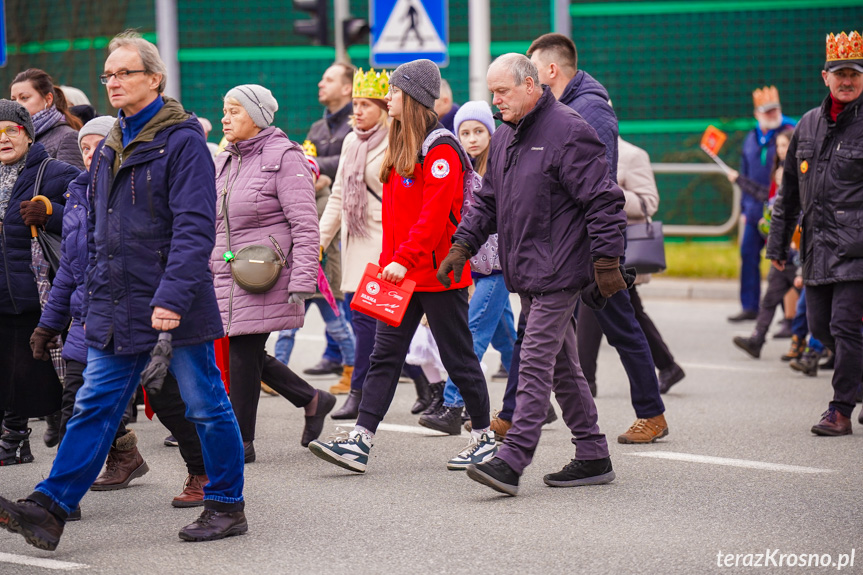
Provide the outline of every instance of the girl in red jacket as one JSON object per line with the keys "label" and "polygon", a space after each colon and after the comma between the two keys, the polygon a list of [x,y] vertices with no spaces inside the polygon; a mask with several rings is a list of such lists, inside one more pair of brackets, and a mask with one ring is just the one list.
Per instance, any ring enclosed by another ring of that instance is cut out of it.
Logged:
{"label": "girl in red jacket", "polygon": [[383,188],[383,243],[379,263],[383,280],[399,284],[406,278],[416,281],[416,289],[400,325],[396,328],[379,321],[355,430],[328,441],[313,441],[309,447],[313,453],[325,460],[355,472],[364,473],[375,432],[391,404],[411,339],[424,314],[438,344],[445,367],[463,396],[473,429],[469,445],[447,463],[448,469],[463,469],[491,458],[496,451],[493,432],[489,429],[489,400],[486,382],[475,353],[468,323],[468,287],[472,281],[469,273],[462,274],[462,280],[446,288],[436,279],[437,268],[451,247],[450,239],[460,221],[463,202],[464,170],[471,167],[457,140],[440,125],[433,109],[435,100],[439,97],[440,71],[431,60],[417,60],[398,67],[390,77],[390,91],[385,99],[392,122],[389,134],[389,145],[381,169]]}

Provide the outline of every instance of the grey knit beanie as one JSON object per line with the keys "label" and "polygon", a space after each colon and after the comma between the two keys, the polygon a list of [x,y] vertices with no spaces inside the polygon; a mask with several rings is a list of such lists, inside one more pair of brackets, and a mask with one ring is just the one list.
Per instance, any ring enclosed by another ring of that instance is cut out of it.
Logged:
{"label": "grey knit beanie", "polygon": [[15,123],[24,127],[30,139],[35,141],[35,131],[31,117],[27,110],[19,103],[11,100],[4,99],[0,99],[0,121],[10,121]]}
{"label": "grey knit beanie", "polygon": [[440,96],[441,75],[438,66],[428,59],[420,59],[400,65],[390,76],[390,84],[399,88],[427,108],[433,109],[435,102]]}
{"label": "grey knit beanie", "polygon": [[83,138],[89,135],[100,135],[103,139],[108,135],[117,120],[116,117],[110,116],[98,116],[87,122],[81,129],[78,134],[78,141],[79,149],[81,149]]}
{"label": "grey knit beanie", "polygon": [[255,84],[247,84],[238,86],[233,88],[226,94],[225,98],[233,98],[239,102],[251,118],[257,127],[264,129],[271,125],[274,119],[275,112],[278,110],[278,104],[270,90],[262,86]]}

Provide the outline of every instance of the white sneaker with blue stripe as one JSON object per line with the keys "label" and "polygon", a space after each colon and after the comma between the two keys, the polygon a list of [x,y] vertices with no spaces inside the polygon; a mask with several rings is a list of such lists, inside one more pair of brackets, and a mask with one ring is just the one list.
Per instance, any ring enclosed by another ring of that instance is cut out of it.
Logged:
{"label": "white sneaker with blue stripe", "polygon": [[365,472],[371,447],[371,439],[366,435],[355,430],[348,432],[344,430],[326,441],[314,440],[309,445],[309,449],[317,456],[324,460],[349,470],[360,473]]}
{"label": "white sneaker with blue stripe", "polygon": [[469,444],[456,456],[447,462],[447,469],[452,470],[464,470],[470,465],[483,463],[494,457],[498,448],[495,441],[494,432],[490,431],[477,437],[475,434],[471,433],[471,438]]}

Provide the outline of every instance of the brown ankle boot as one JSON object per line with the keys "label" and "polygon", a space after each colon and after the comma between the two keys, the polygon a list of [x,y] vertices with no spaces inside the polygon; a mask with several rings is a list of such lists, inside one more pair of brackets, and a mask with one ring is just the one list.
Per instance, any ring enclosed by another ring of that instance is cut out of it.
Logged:
{"label": "brown ankle boot", "polygon": [[93,491],[101,491],[114,490],[126,488],[133,479],[140,477],[147,473],[149,469],[136,447],[137,439],[135,432],[130,430],[126,434],[115,441],[110,450],[106,462],[106,468],[89,489]]}
{"label": "brown ankle boot", "polygon": [[204,505],[204,486],[208,483],[208,479],[207,475],[195,475],[189,474],[184,485],[184,488],[181,494],[173,498],[171,505],[178,508],[196,507]]}

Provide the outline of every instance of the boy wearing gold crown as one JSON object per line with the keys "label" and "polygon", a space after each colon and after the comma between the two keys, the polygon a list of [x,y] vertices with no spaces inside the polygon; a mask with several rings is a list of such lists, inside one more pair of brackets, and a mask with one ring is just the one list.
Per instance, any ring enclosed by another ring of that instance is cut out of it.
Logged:
{"label": "boy wearing gold crown", "polygon": [[802,212],[801,252],[809,327],[813,335],[835,353],[835,368],[832,383],[834,391],[833,399],[817,424],[810,429],[815,435],[834,436],[852,434],[851,417],[855,404],[855,396],[863,375],[863,335],[860,330],[863,313],[863,109],[863,39],[857,31],[847,35],[843,32],[839,36],[827,35],[827,57],[822,77],[830,92],[820,105],[803,116],[791,140],[784,165],[783,184],[775,204],[767,246],[767,256],[779,270],[784,268],[793,231]]}
{"label": "boy wearing gold crown", "polygon": [[[766,86],[752,91],[755,118],[758,124],[748,134],[744,142],[739,172],[733,171],[729,173],[728,178],[734,184],[739,174],[761,186],[768,187],[772,180],[772,166],[776,148],[776,134],[787,126],[794,126],[794,122],[782,114],[778,90],[775,86]],[[741,200],[741,206],[745,224],[740,247],[741,262],[740,283],[740,299],[743,311],[727,319],[732,322],[756,319],[759,307],[761,278],[760,266],[761,258],[760,254],[766,242],[758,231],[758,223],[762,216],[766,198],[753,196],[744,189]]]}

